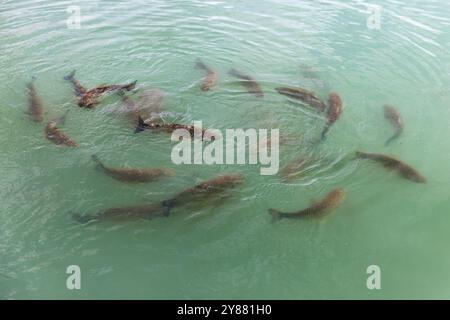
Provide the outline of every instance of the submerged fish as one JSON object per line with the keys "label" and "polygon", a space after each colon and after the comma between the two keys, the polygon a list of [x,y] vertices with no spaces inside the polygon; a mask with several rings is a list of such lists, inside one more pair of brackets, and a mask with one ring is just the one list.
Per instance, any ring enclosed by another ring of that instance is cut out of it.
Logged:
{"label": "submerged fish", "polygon": [[57,118],[49,122],[46,127],[46,137],[51,141],[56,144],[62,144],[71,147],[76,147],[79,145],[65,133],[60,129],[58,127],[59,125],[64,124],[68,111],[62,116],[63,117]]}
{"label": "submerged fish", "polygon": [[71,214],[74,219],[80,223],[87,223],[93,221],[110,221],[119,222],[141,220],[147,220],[159,217],[165,217],[164,208],[159,204],[149,204],[147,205],[140,205],[136,206],[122,207],[110,208],[94,214],[82,215],[78,213],[73,213]]}
{"label": "submerged fish", "polygon": [[133,82],[129,84],[121,85],[107,85],[99,86],[95,88],[89,90],[84,87],[79,81],[75,79],[75,75],[76,71],[74,70],[72,73],[64,77],[65,80],[69,81],[73,84],[76,94],[79,99],[78,106],[86,108],[92,108],[99,103],[98,100],[101,96],[109,92],[119,90],[125,90],[129,91],[135,88],[137,81]]}
{"label": "submerged fish", "polygon": [[163,177],[173,176],[175,174],[172,170],[165,168],[116,168],[105,166],[96,155],[92,155],[93,161],[97,164],[97,168],[106,174],[115,179],[123,182],[136,183],[142,183],[155,181]]}
{"label": "submerged fish", "polygon": [[329,193],[325,198],[315,203],[310,207],[296,212],[288,213],[282,212],[273,208],[268,210],[271,215],[274,222],[283,218],[315,218],[322,217],[340,206],[344,199],[346,194],[342,188],[339,188]]}
{"label": "submerged fish", "polygon": [[387,147],[391,142],[397,138],[402,134],[404,127],[404,123],[400,113],[396,108],[390,105],[385,105],[384,108],[384,114],[385,118],[391,122],[391,123],[395,128],[395,134],[384,143]]}
{"label": "submerged fish", "polygon": [[343,111],[343,105],[341,97],[336,93],[332,92],[334,93],[330,93],[328,103],[327,117],[327,121],[325,126],[322,132],[321,137],[322,140],[325,140],[327,132],[328,132],[330,128],[340,117]]}
{"label": "submerged fish", "polygon": [[282,180],[286,182],[289,182],[293,180],[299,176],[301,170],[305,168],[308,164],[308,160],[305,158],[299,158],[286,165],[285,167],[281,169],[281,172]]}
{"label": "submerged fish", "polygon": [[230,69],[228,73],[233,76],[237,78],[243,80],[239,82],[245,87],[246,87],[248,92],[255,95],[257,97],[261,97],[265,96],[258,82],[252,77],[237,70],[232,68],[233,69]]}
{"label": "submerged fish", "polygon": [[301,88],[279,87],[275,89],[278,93],[299,100],[320,112],[324,112],[327,107],[326,103],[321,100],[314,92]]}
{"label": "submerged fish", "polygon": [[42,122],[44,117],[44,105],[42,101],[42,99],[37,92],[35,87],[35,83],[36,77],[32,77],[32,79],[28,85],[29,91],[29,109],[27,113],[31,116],[32,120],[36,122]]}
{"label": "submerged fish", "polygon": [[211,179],[196,185],[196,186],[189,188],[170,199],[163,201],[162,205],[164,206],[166,214],[169,214],[174,207],[195,201],[205,201],[209,197],[213,195],[221,194],[234,187],[244,182],[244,176],[240,174],[231,174],[227,175],[222,175]]}
{"label": "submerged fish", "polygon": [[205,64],[201,59],[197,59],[196,64],[197,67],[206,71],[208,73],[207,74],[202,83],[201,88],[204,91],[208,91],[212,89],[217,84],[219,77],[218,73]]}
{"label": "submerged fish", "polygon": [[383,165],[386,169],[393,170],[400,174],[403,178],[419,183],[426,183],[426,178],[415,169],[409,165],[400,160],[390,156],[381,154],[367,153],[362,152],[359,151],[355,153],[359,158],[364,159],[369,159],[379,163]]}

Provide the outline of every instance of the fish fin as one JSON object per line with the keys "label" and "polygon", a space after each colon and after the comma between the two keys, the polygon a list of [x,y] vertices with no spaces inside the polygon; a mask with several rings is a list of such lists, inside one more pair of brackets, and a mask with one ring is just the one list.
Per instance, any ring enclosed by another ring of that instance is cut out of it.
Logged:
{"label": "fish fin", "polygon": [[273,223],[281,219],[281,216],[282,212],[278,210],[274,209],[270,208],[272,209],[268,209],[269,214],[272,216],[272,221]]}
{"label": "fish fin", "polygon": [[73,70],[71,73],[65,76],[64,75],[64,80],[70,81],[73,80],[74,76],[75,76],[76,70]]}

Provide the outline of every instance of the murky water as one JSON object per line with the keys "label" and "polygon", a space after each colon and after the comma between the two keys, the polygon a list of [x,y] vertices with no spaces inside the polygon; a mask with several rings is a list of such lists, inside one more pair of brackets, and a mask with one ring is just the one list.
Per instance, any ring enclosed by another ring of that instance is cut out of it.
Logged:
{"label": "murky water", "polygon": [[[67,28],[68,8],[73,1],[23,0],[2,0],[0,6],[0,151],[0,297],[8,299],[39,298],[183,298],[272,298],[276,299],[327,298],[450,298],[449,140],[450,132],[450,11],[447,1],[304,1],[284,0],[244,1],[143,1],[77,1],[81,9],[81,29]],[[79,80],[90,88],[103,83],[127,83],[138,79],[138,88],[129,96],[133,99],[146,90],[158,88],[163,91],[165,116],[183,123],[200,119],[207,128],[280,128],[281,135],[296,136],[295,142],[281,147],[280,158],[282,166],[302,156],[312,162],[287,184],[279,176],[260,176],[258,166],[207,165],[175,166],[169,157],[173,146],[168,134],[134,133],[133,124],[119,111],[123,105],[119,94],[106,95],[94,110],[79,109],[72,87],[62,78],[75,68]],[[172,217],[123,223],[109,222],[81,225],[72,219],[70,213],[91,214],[107,208],[160,202],[199,182],[225,172],[242,172],[247,179],[221,205],[178,209]],[[327,141],[319,143],[324,117],[274,91],[276,86],[298,86],[312,90],[325,100],[331,90],[339,93],[345,104],[344,114],[330,130]],[[339,186],[348,193],[342,205],[325,220],[283,220],[272,224],[267,208],[295,211],[306,207]],[[116,181],[96,170],[92,158],[94,153],[113,166],[173,168],[177,176],[146,184],[132,185]],[[351,160],[356,150],[390,154],[402,159],[428,177],[427,184],[415,184],[368,161]],[[45,138],[44,123],[65,113],[70,110],[62,129],[81,145],[77,148],[57,147]],[[28,107],[27,82],[36,75],[36,87],[45,104],[45,122],[34,124],[24,112]],[[402,114],[406,127],[401,137],[385,148],[384,143],[393,133],[393,128],[384,118],[382,105],[393,104]],[[227,71],[232,67],[252,75],[260,82],[265,94],[263,99],[249,94]],[[204,72],[194,67],[198,56],[221,74],[216,89],[206,92],[199,90]],[[66,267],[77,264],[81,269],[81,290],[66,289]],[[368,290],[366,269],[372,264],[381,268],[381,290]],[[373,3],[381,6],[379,26]]]}

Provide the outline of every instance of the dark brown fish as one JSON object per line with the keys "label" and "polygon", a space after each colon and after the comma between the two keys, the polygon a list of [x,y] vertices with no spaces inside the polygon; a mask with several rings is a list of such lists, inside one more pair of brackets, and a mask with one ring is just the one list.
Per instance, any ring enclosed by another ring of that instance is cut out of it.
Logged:
{"label": "dark brown fish", "polygon": [[314,92],[301,88],[280,87],[275,90],[281,94],[301,101],[306,104],[320,112],[324,112],[327,107],[326,103],[321,100]]}
{"label": "dark brown fish", "polygon": [[66,116],[68,111],[67,111],[64,116],[55,119],[49,122],[46,127],[46,135],[49,140],[56,144],[62,144],[71,147],[76,147],[79,145],[65,133],[60,129],[59,130],[58,126],[64,124]]}
{"label": "dark brown fish", "polygon": [[84,87],[79,81],[74,78],[76,70],[72,72],[72,73],[64,77],[65,80],[70,81],[73,85],[77,96],[79,100],[78,105],[85,108],[92,108],[99,103],[98,99],[103,95],[109,92],[119,90],[125,90],[129,91],[135,88],[137,81],[129,84],[121,85],[106,85],[97,87],[89,90]]}
{"label": "dark brown fish", "polygon": [[386,141],[385,145],[388,146],[391,142],[397,138],[402,134],[404,127],[404,123],[400,113],[396,108],[390,105],[385,105],[384,108],[384,114],[385,118],[391,122],[391,123],[395,128],[395,134],[390,138]]}
{"label": "dark brown fish", "polygon": [[[138,133],[147,129],[152,130],[157,132],[160,131],[165,132],[169,134],[173,133],[176,129],[183,129],[187,130],[190,134],[192,138],[195,138],[195,132],[201,130],[193,125],[188,125],[175,123],[171,123],[151,122],[145,122],[140,115],[138,117],[138,125],[135,130],[135,133]],[[202,136],[202,141],[207,129],[202,129]],[[213,136],[211,140],[215,140]]]}
{"label": "dark brown fish", "polygon": [[268,210],[271,215],[274,222],[283,218],[319,218],[324,216],[340,206],[344,199],[346,194],[342,188],[339,188],[329,193],[324,199],[323,199],[318,202],[314,203],[311,207],[295,212],[289,213],[285,213],[275,209],[270,209]]}
{"label": "dark brown fish", "polygon": [[167,216],[174,207],[195,201],[204,201],[208,198],[215,195],[225,193],[229,189],[233,188],[238,185],[244,183],[244,176],[240,174],[231,174],[229,175],[223,175],[213,178],[188,189],[180,193],[174,197],[170,199],[163,201],[162,205],[165,207],[165,211]]}
{"label": "dark brown fish", "polygon": [[336,93],[332,92],[334,93],[330,93],[328,102],[327,117],[327,121],[325,127],[322,132],[321,138],[324,140],[326,139],[326,135],[330,128],[340,117],[343,111],[343,105],[341,97]]}
{"label": "dark brown fish", "polygon": [[174,176],[174,171],[166,168],[114,168],[106,166],[103,163],[96,155],[92,155],[92,158],[97,165],[97,168],[106,174],[115,179],[123,182],[134,183],[142,183],[155,181],[163,177]]}
{"label": "dark brown fish", "polygon": [[27,113],[31,116],[32,120],[36,122],[42,122],[44,117],[44,106],[42,100],[42,99],[37,92],[35,86],[35,82],[36,78],[34,76],[28,85],[29,91],[29,109]]}
{"label": "dark brown fish", "polygon": [[215,87],[219,79],[219,77],[218,73],[205,64],[201,59],[197,59],[196,66],[201,69],[206,70],[207,74],[202,83],[201,88],[204,91],[208,91]]}
{"label": "dark brown fish", "polygon": [[426,178],[415,169],[402,161],[391,156],[380,154],[366,153],[357,151],[356,154],[358,158],[365,159],[369,159],[379,163],[383,165],[386,169],[395,171],[405,178],[414,182],[421,183],[426,183]]}
{"label": "dark brown fish", "polygon": [[146,205],[140,205],[136,206],[122,207],[110,208],[94,214],[82,215],[78,213],[73,213],[71,214],[74,219],[80,223],[87,223],[93,221],[99,222],[104,221],[120,222],[142,220],[148,220],[159,217],[164,217],[165,215],[164,208],[159,204],[150,204]]}
{"label": "dark brown fish", "polygon": [[232,68],[233,69],[230,69],[228,73],[233,76],[237,78],[243,80],[239,82],[246,88],[249,93],[253,94],[257,97],[261,97],[265,96],[258,82],[252,77],[243,73]]}

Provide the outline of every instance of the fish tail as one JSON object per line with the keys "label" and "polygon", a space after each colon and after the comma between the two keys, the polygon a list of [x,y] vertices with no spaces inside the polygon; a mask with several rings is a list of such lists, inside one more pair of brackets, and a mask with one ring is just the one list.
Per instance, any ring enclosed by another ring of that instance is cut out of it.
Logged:
{"label": "fish tail", "polygon": [[56,126],[60,125],[64,125],[67,115],[68,114],[70,110],[67,110],[63,115],[55,120],[55,122]]}
{"label": "fish tail", "polygon": [[208,71],[211,69],[199,58],[197,58],[196,62],[196,66],[201,69],[205,69],[204,70]]}
{"label": "fish tail", "polygon": [[166,200],[162,202],[163,210],[164,217],[165,216],[169,216],[171,212],[175,205],[175,201],[171,200]]}
{"label": "fish tail", "polygon": [[326,140],[326,136],[330,128],[330,126],[328,125],[326,125],[321,134],[321,140],[324,141]]}
{"label": "fish tail", "polygon": [[27,86],[31,91],[33,88],[35,80],[36,82],[37,77],[33,75],[31,78],[31,80],[27,85]]}
{"label": "fish tail", "polygon": [[89,215],[83,215],[79,213],[72,213],[74,212],[70,213],[71,217],[76,221],[82,224],[85,224],[95,219],[95,218]]}
{"label": "fish tail", "polygon": [[137,80],[135,80],[135,81],[126,86],[125,87],[126,90],[129,91],[133,90],[136,86],[137,82]]}
{"label": "fish tail", "polygon": [[366,153],[360,151],[356,151],[356,157],[363,159],[368,159],[369,157],[370,156]]}
{"label": "fish tail", "polygon": [[65,76],[64,75],[64,80],[71,81],[73,80],[76,72],[76,70],[73,70],[71,73]]}
{"label": "fish tail", "polygon": [[138,133],[144,131],[146,126],[147,126],[143,119],[139,114],[138,116],[138,124],[135,129],[135,133]]}
{"label": "fish tail", "polygon": [[104,164],[102,162],[98,157],[97,155],[93,154],[91,157],[93,161],[94,161],[96,165],[96,169],[101,170],[105,168]]}
{"label": "fish tail", "polygon": [[272,209],[268,209],[269,214],[272,216],[272,221],[273,223],[280,220],[282,217],[282,212],[278,210],[274,209],[270,208]]}
{"label": "fish tail", "polygon": [[398,130],[394,135],[385,142],[385,145],[386,147],[389,146],[389,145],[392,141],[396,139],[401,135],[402,131],[403,130]]}

